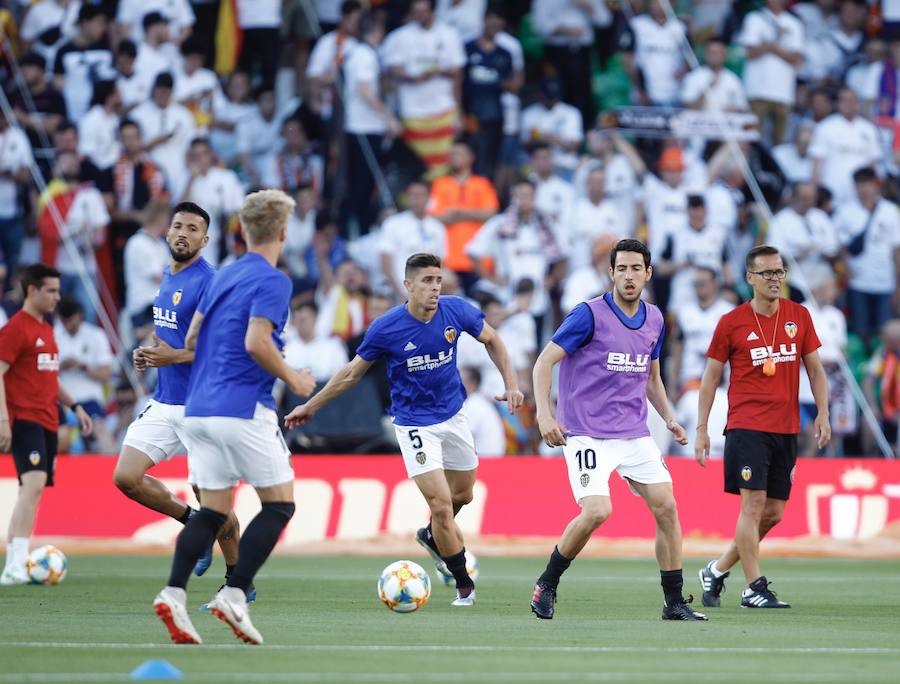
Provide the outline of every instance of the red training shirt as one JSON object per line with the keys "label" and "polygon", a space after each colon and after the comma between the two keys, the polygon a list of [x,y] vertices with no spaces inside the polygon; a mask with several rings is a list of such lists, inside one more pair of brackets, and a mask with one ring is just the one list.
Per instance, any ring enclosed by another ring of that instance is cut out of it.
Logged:
{"label": "red training shirt", "polygon": [[59,367],[58,350],[52,326],[45,321],[38,321],[24,311],[18,311],[0,331],[0,360],[11,365],[4,376],[6,399],[11,423],[20,420],[32,421],[51,431],[57,431],[59,420],[57,404],[59,395]]}
{"label": "red training shirt", "polygon": [[[718,323],[706,356],[724,363],[729,362],[731,372],[728,393],[729,409],[726,429],[745,429],[782,434],[798,434],[800,429],[798,389],[802,357],[816,350],[821,346],[808,311],[805,307],[787,299],[780,299],[779,311],[769,317],[758,314],[759,325],[749,302],[739,306],[723,316]],[[768,346],[776,363],[776,374],[770,377],[763,374],[763,365],[769,354]]]}

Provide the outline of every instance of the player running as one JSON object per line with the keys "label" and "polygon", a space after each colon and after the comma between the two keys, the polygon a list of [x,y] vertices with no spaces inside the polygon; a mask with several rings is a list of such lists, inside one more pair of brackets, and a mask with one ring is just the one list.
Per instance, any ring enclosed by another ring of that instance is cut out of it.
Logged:
{"label": "player running", "polygon": [[707,422],[726,361],[731,366],[724,457],[724,490],[742,497],[734,539],[725,553],[700,570],[703,606],[717,607],[730,569],[740,559],[748,585],[742,593],[741,606],[749,608],[790,608],[768,588],[770,584],[759,568],[759,542],[781,519],[791,490],[797,455],[797,435],[800,429],[799,398],[799,372],[801,358],[806,368],[818,412],[814,425],[818,449],[825,447],[831,439],[827,378],[817,350],[821,345],[806,307],[781,297],[786,270],[777,248],[763,245],[750,250],[746,259],[746,279],[753,289],[753,299],[721,317],[707,352],[707,365],[701,381],[695,456],[701,466],[705,465],[710,446]]}
{"label": "player running", "polygon": [[60,403],[75,410],[83,436],[89,436],[92,431],[92,420],[80,404],[76,403],[60,383],[58,351],[52,325],[46,319],[55,309],[60,299],[60,272],[42,263],[36,263],[23,269],[22,286],[24,297],[23,306],[0,331],[0,453],[7,453],[11,450],[19,481],[18,493],[9,524],[6,560],[0,580],[1,585],[25,584],[30,581],[26,567],[29,541],[44,488],[54,485],[54,476]]}
{"label": "player running", "polygon": [[[664,318],[657,307],[641,301],[641,294],[652,275],[651,254],[643,242],[629,239],[619,241],[611,253],[609,274],[614,284],[613,292],[580,304],[573,309],[537,359],[533,373],[538,423],[543,440],[551,447],[563,446],[572,492],[582,511],[569,523],[534,588],[531,609],[539,619],[553,619],[560,577],[597,529],[612,513],[609,478],[615,469],[646,502],[657,522],[656,551],[664,597],[663,620],[707,620],[706,616],[693,610],[683,596],[682,539],[671,477],[647,426],[647,399],[664,419],[679,445],[687,442],[684,428],[675,421],[660,374],[659,356],[664,337]],[[553,416],[549,402],[553,367],[560,362],[557,420]]]}
{"label": "player running", "polygon": [[249,618],[246,596],[255,576],[271,552],[294,513],[293,490],[294,475],[288,450],[277,422],[272,387],[277,376],[297,395],[308,396],[316,385],[308,370],[299,372],[288,367],[282,356],[282,332],[287,322],[292,285],[290,279],[275,267],[287,237],[287,224],[296,203],[284,193],[275,189],[248,194],[240,211],[240,220],[248,243],[247,255],[216,273],[198,305],[185,340],[185,348],[196,352],[186,397],[184,429],[188,440],[190,473],[199,490],[200,510],[190,517],[178,538],[168,584],[154,599],[154,608],[175,643],[202,643],[186,611],[186,585],[192,568],[227,520],[232,510],[234,488],[241,479],[254,487],[262,503],[261,510],[243,532],[237,564],[224,585],[209,604],[209,611],[230,626],[238,639],[258,645],[264,640]]}
{"label": "player running", "polygon": [[[158,367],[158,381],[153,399],[128,428],[114,473],[114,483],[125,495],[152,510],[165,514],[184,524],[197,512],[177,497],[157,479],[147,474],[147,470],[179,453],[184,453],[184,404],[194,353],[184,348],[184,341],[193,314],[216,269],[202,257],[201,252],[208,242],[209,215],[206,211],[192,202],[182,202],[174,208],[171,224],[166,237],[172,259],[163,276],[153,304],[156,346],[140,347],[133,352],[135,370],[142,371],[149,367]],[[233,511],[217,535],[226,563],[226,582],[237,561],[240,526]],[[195,566],[195,573],[202,576],[212,561],[212,545]],[[255,599],[255,589],[251,589],[248,600]]]}
{"label": "player running", "polygon": [[327,403],[356,385],[375,360],[387,358],[395,429],[407,473],[414,480],[428,505],[432,516],[431,523],[417,534],[417,540],[427,548],[442,573],[455,577],[457,593],[453,606],[472,606],[476,600],[475,587],[466,570],[464,538],[454,518],[461,508],[472,500],[478,462],[473,438],[465,415],[461,410],[466,394],[455,362],[458,337],[464,331],[482,342],[504,379],[505,392],[495,400],[506,401],[511,412],[519,409],[523,400],[506,348],[496,331],[484,321],[482,312],[458,297],[440,295],[442,277],[440,257],[418,252],[407,259],[404,284],[408,294],[408,303],[392,309],[372,323],[354,358],[342,369],[310,400],[294,409],[285,419],[288,428],[303,424]]}

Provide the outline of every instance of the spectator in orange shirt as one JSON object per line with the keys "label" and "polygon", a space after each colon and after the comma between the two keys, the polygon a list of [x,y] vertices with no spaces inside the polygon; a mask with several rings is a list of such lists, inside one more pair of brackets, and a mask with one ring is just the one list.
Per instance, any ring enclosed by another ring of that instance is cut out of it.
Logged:
{"label": "spectator in orange shirt", "polygon": [[447,249],[444,265],[460,274],[460,279],[465,289],[469,289],[477,280],[472,260],[466,255],[466,246],[484,222],[498,211],[499,205],[495,190],[489,179],[471,174],[475,154],[466,142],[456,141],[451,149],[449,159],[451,173],[435,180],[432,185],[429,212],[447,226]]}

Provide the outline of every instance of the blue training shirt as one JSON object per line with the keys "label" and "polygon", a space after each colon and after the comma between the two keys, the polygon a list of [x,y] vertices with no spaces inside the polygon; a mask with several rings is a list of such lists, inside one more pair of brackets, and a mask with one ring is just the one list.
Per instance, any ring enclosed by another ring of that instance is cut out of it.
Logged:
{"label": "blue training shirt", "polygon": [[466,398],[466,393],[456,365],[456,352],[459,336],[463,331],[477,338],[482,333],[484,313],[457,296],[440,296],[435,316],[426,324],[410,315],[405,305],[395,307],[373,322],[356,353],[366,361],[374,361],[383,358],[387,359],[392,404],[391,411],[395,424],[405,426],[426,426],[444,422],[459,412]]}
{"label": "blue training shirt", "polygon": [[[594,334],[594,316],[588,304],[583,302],[572,309],[551,339],[555,343],[564,349],[568,354],[572,354],[590,341]],[[611,293],[607,293],[602,296],[623,324],[627,327],[636,330],[642,326],[646,318],[646,306],[642,300],[637,313],[632,317],[627,316],[615,302]],[[662,332],[651,355],[653,361],[659,358],[665,335],[665,328]]]}
{"label": "blue training shirt", "polygon": [[266,318],[274,324],[272,337],[279,351],[284,345],[281,336],[287,322],[292,285],[290,279],[258,254],[248,253],[234,263],[223,268],[215,275],[197,309],[205,316],[198,339],[185,408],[185,416],[214,416],[252,419],[258,402],[274,411],[275,405],[272,393],[275,377],[258,365],[245,349],[245,338],[251,316]]}
{"label": "blue training shirt", "polygon": [[[163,272],[163,278],[153,303],[153,309],[155,332],[159,339],[176,349],[182,349],[190,323],[200,301],[215,273],[215,268],[202,257],[173,276],[168,265]],[[184,405],[191,371],[191,364],[177,364],[158,368],[157,385],[153,398],[157,402],[174,405]]]}

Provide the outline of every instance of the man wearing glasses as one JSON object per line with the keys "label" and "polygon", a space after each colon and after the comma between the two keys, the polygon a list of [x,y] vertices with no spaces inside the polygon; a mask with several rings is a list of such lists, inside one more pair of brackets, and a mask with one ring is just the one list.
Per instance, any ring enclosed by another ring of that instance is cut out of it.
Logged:
{"label": "man wearing glasses", "polygon": [[729,404],[724,455],[724,491],[741,496],[741,508],[733,541],[726,552],[700,570],[704,606],[717,608],[729,569],[741,560],[747,584],[741,596],[741,606],[749,608],[790,608],[788,604],[777,599],[759,565],[759,542],[781,519],[792,486],[800,426],[798,393],[800,361],[806,366],[818,413],[815,422],[816,447],[822,449],[830,440],[827,378],[817,351],[821,345],[808,312],[803,306],[781,297],[786,271],[777,248],[763,245],[748,252],[746,279],[753,289],[753,299],[720,318],[707,353],[707,363],[700,387],[695,456],[702,467],[709,454],[708,418],[726,361],[730,364]]}

